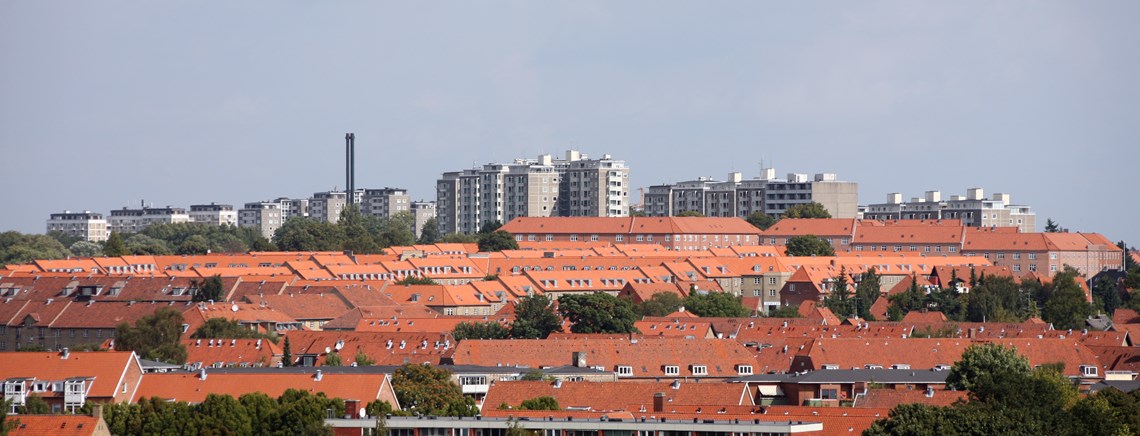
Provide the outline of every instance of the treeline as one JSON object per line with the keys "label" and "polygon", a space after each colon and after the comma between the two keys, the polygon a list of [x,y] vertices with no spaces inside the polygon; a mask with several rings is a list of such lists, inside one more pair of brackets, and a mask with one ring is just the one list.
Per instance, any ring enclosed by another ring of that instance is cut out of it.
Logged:
{"label": "treeline", "polygon": [[262,393],[251,393],[243,395],[236,399],[228,395],[209,394],[202,403],[171,402],[157,397],[141,400],[137,403],[106,404],[102,414],[112,434],[121,435],[163,434],[167,435],[332,435],[334,433],[323,424],[331,409],[334,417],[343,417],[346,405],[342,399],[326,397],[324,393],[311,394],[303,390],[289,389],[276,399]]}
{"label": "treeline", "polygon": [[1125,393],[1111,387],[1081,398],[1076,382],[1063,375],[1063,364],[1057,363],[1031,368],[1027,360],[1013,349],[994,344],[969,346],[947,376],[947,386],[952,389],[967,390],[969,400],[944,407],[915,404],[903,404],[892,409],[888,417],[878,421],[863,432],[864,436],[895,435],[901,434],[916,435],[1131,435],[1140,429],[1140,391]]}
{"label": "treeline", "polygon": [[[1093,302],[1089,303],[1079,281],[1084,279],[1077,270],[1067,266],[1046,283],[1036,279],[1020,280],[1010,277],[989,277],[972,269],[969,278],[950,277],[951,282],[961,282],[970,292],[960,292],[955,288],[928,289],[918,285],[917,276],[910,277],[911,286],[905,291],[889,297],[888,320],[899,321],[910,311],[941,311],[949,320],[975,322],[1021,322],[1031,318],[1040,318],[1059,329],[1079,329],[1084,327],[1087,317],[1096,313],[1112,314],[1119,307],[1140,309],[1140,298],[1135,298],[1130,290],[1140,286],[1140,268],[1133,265],[1123,280],[1115,280],[1106,276],[1095,283],[1092,290]],[[870,313],[870,308],[878,297],[880,278],[872,268],[853,290],[845,270],[833,279],[831,291],[822,303],[841,318],[856,316],[869,320],[876,320]]]}

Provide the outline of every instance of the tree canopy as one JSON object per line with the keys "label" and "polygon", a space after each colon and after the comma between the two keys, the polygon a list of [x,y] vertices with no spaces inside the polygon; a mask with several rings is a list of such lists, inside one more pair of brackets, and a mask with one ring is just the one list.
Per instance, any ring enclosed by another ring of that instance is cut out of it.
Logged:
{"label": "tree canopy", "polygon": [[766,230],[777,222],[778,222],[778,218],[772,216],[761,212],[753,212],[744,219],[748,222],[761,230]]}
{"label": "tree canopy", "polygon": [[649,299],[637,304],[636,309],[643,317],[648,316],[658,317],[667,315],[676,311],[684,304],[680,295],[672,292],[659,292],[652,295]]}
{"label": "tree canopy", "polygon": [[786,254],[789,256],[835,256],[834,248],[825,240],[815,235],[801,235],[789,238],[786,245]]}
{"label": "tree canopy", "polygon": [[345,409],[344,401],[336,398],[327,398],[323,393],[311,394],[306,391],[289,389],[276,400],[262,393],[248,393],[236,399],[228,395],[208,394],[205,400],[195,405],[182,402],[171,402],[158,398],[143,399],[136,403],[114,403],[104,405],[103,417],[112,434],[202,434],[248,436],[257,435],[281,436],[302,434],[309,435],[332,435],[331,429],[325,427],[324,422],[328,410],[332,410],[336,416],[343,416]]}
{"label": "tree canopy", "polygon": [[708,292],[696,291],[690,293],[683,301],[683,305],[686,310],[701,317],[743,317],[751,315],[752,311],[741,304],[741,298],[729,293],[716,291]]}
{"label": "tree canopy", "polygon": [[447,369],[424,364],[406,364],[395,371],[392,380],[394,390],[401,406],[410,412],[422,415],[457,416],[473,416],[478,413],[473,399],[464,396],[459,386],[453,383],[450,378],[451,374]]}
{"label": "tree canopy", "polygon": [[483,322],[463,322],[456,325],[452,332],[452,336],[455,340],[460,341],[468,339],[504,339],[510,337],[510,332],[508,328],[497,322],[491,321]]}
{"label": "tree canopy", "polygon": [[191,335],[191,338],[200,339],[265,339],[276,343],[278,339],[277,335],[261,333],[242,326],[235,320],[231,320],[223,318],[210,318]]}
{"label": "tree canopy", "polygon": [[120,324],[116,329],[115,344],[115,349],[121,351],[132,350],[142,358],[180,364],[185,363],[187,356],[187,351],[180,341],[182,330],[183,318],[180,312],[168,307],[159,308],[154,314],[139,319],[133,327],[125,323]]}
{"label": "tree canopy", "polygon": [[686,210],[678,213],[674,216],[681,217],[705,217],[704,213],[694,210]]}
{"label": "tree canopy", "polygon": [[496,230],[492,232],[479,234],[477,242],[479,247],[479,251],[484,252],[496,252],[504,250],[516,250],[519,246],[513,234],[503,230]]}
{"label": "tree canopy", "polygon": [[438,226],[438,221],[434,216],[425,221],[423,228],[417,242],[419,244],[433,244],[440,240],[440,234]]}
{"label": "tree canopy", "polygon": [[66,258],[72,254],[60,241],[47,235],[33,234],[23,234],[13,231],[0,233],[0,265],[26,263],[35,260],[45,260]]}
{"label": "tree canopy", "polygon": [[194,290],[192,300],[194,302],[217,301],[224,301],[225,296],[224,294],[223,283],[220,275],[215,275],[201,279],[195,279],[191,280],[190,287]]}
{"label": "tree canopy", "polygon": [[561,314],[572,323],[571,328],[572,333],[628,333],[636,331],[632,324],[641,318],[630,300],[616,297],[605,292],[595,292],[587,294],[564,295],[559,299],[558,309]]}
{"label": "tree canopy", "polygon": [[551,304],[551,300],[544,295],[537,294],[519,299],[515,308],[516,318],[510,327],[510,337],[521,339],[545,339],[551,332],[562,332],[562,318],[556,314]]}
{"label": "tree canopy", "polygon": [[827,210],[823,205],[817,202],[809,202],[811,203],[799,204],[791,207],[786,210],[783,215],[784,218],[832,218],[831,214]]}

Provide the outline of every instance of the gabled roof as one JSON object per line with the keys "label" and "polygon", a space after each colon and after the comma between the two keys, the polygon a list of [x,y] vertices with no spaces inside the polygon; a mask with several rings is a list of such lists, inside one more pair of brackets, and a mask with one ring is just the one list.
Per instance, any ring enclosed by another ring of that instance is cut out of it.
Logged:
{"label": "gabled roof", "polygon": [[9,416],[7,422],[19,421],[7,434],[11,436],[87,436],[105,434],[110,434],[109,429],[101,416],[97,417],[86,415],[25,415]]}
{"label": "gabled roof", "polygon": [[[616,371],[618,366],[631,366],[633,377],[693,377],[693,365],[706,366],[708,377],[733,377],[737,375],[737,365],[752,365],[755,355],[735,341],[711,339],[655,338],[644,338],[634,341],[623,339],[566,339],[544,340],[467,340],[460,343],[453,357],[455,364],[466,364],[492,366],[522,366],[531,367],[560,366],[573,363],[572,352],[584,352],[587,366],[601,366],[607,371]],[[666,365],[679,367],[679,373],[675,375],[664,373]]]}
{"label": "gabled roof", "polygon": [[761,233],[761,237],[785,237],[790,236],[813,235],[824,237],[829,236],[850,236],[855,233],[856,219],[821,219],[787,218],[779,221]]}
{"label": "gabled roof", "polygon": [[248,303],[265,303],[266,307],[274,309],[298,320],[329,320],[344,314],[351,308],[344,299],[337,294],[332,293],[326,294],[321,293],[299,294],[291,294],[247,297]]}
{"label": "gabled roof", "polygon": [[382,397],[390,388],[387,375],[363,373],[336,373],[322,374],[319,381],[315,375],[316,369],[309,373],[280,373],[268,371],[263,373],[211,373],[207,368],[205,381],[196,373],[177,372],[145,374],[132,402],[153,397],[174,401],[197,403],[203,402],[208,394],[229,395],[237,398],[246,393],[260,392],[276,398],[289,389],[303,390],[313,394],[324,392],[328,397],[360,401],[367,403]]}
{"label": "gabled roof", "polygon": [[[391,332],[295,331],[287,334],[293,351],[294,356],[309,355],[321,357],[326,356],[331,352],[338,352],[345,365],[352,363],[357,353],[362,353],[375,362],[374,365],[402,365],[407,363],[439,365],[441,359],[451,355],[456,344],[451,338],[450,333]],[[321,366],[324,362],[324,358],[319,358],[316,363]]]}
{"label": "gabled roof", "polygon": [[186,347],[188,354],[187,363],[199,363],[206,367],[214,365],[227,366],[253,366],[270,367],[275,365],[279,360],[275,355],[282,355],[282,349],[276,344],[268,340],[252,339],[183,339],[182,344]]}
{"label": "gabled roof", "polygon": [[930,397],[922,390],[873,389],[868,389],[864,395],[856,398],[856,404],[852,407],[868,407],[892,409],[901,404],[923,404],[931,406],[946,407],[960,400],[965,401],[968,397],[968,391],[932,390]]}
{"label": "gabled roof", "polygon": [[113,398],[119,388],[118,383],[127,369],[140,364],[133,352],[105,351],[103,352],[72,352],[64,359],[62,353],[52,352],[0,352],[0,379],[21,378],[34,378],[40,380],[60,381],[76,377],[92,379],[87,395],[96,398]]}
{"label": "gabled roof", "polygon": [[756,234],[760,231],[742,219],[733,217],[728,218],[714,217],[518,217],[504,225],[501,229],[514,234],[719,234]]}

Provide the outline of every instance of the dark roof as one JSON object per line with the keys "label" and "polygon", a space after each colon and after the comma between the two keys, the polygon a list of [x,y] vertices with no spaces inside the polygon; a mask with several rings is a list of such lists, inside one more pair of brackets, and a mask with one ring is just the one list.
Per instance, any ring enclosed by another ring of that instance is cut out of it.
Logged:
{"label": "dark roof", "polygon": [[1107,388],[1115,388],[1123,392],[1130,392],[1134,390],[1140,389],[1140,380],[1115,380],[1113,381],[1102,381],[1091,386],[1090,389],[1090,393],[1094,393]]}

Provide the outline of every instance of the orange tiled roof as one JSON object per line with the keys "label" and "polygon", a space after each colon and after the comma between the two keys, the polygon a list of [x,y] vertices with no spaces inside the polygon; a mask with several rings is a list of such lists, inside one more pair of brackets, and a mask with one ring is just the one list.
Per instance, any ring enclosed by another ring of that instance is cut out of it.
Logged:
{"label": "orange tiled roof", "polygon": [[203,366],[219,365],[224,366],[237,366],[272,367],[279,361],[282,350],[279,346],[268,340],[250,339],[183,339],[182,343],[188,351],[187,363],[199,363]]}
{"label": "orange tiled roof", "polygon": [[65,360],[59,352],[0,352],[0,379],[23,378],[58,381],[75,377],[92,378],[87,397],[112,399],[119,388],[118,383],[130,366],[141,368],[133,352],[105,351],[103,352],[71,352]]}
{"label": "orange tiled roof", "polygon": [[97,417],[86,415],[20,415],[8,417],[8,422],[18,421],[18,425],[14,426],[7,434],[11,436],[89,436],[97,434],[110,434],[106,423],[102,421],[102,417]]}
{"label": "orange tiled roof", "polygon": [[665,393],[665,403],[672,407],[687,405],[718,406],[754,405],[745,384],[731,383],[698,383],[686,382],[675,385],[670,382],[596,382],[498,381],[491,385],[483,404],[484,409],[500,408],[504,404],[516,408],[525,400],[545,396],[554,397],[562,408],[587,409],[593,411],[621,411],[640,412],[653,409],[655,393]]}
{"label": "orange tiled roof", "polygon": [[302,374],[290,373],[264,373],[244,374],[210,373],[207,368],[205,381],[196,373],[175,372],[171,373],[155,373],[144,376],[132,403],[141,399],[155,397],[168,400],[198,403],[203,402],[208,394],[230,395],[236,398],[247,393],[260,392],[276,398],[289,389],[303,390],[313,394],[323,392],[329,397],[361,401],[365,403],[381,398],[390,387],[385,374],[323,374],[318,381],[313,373]]}

